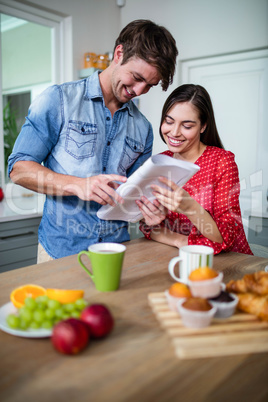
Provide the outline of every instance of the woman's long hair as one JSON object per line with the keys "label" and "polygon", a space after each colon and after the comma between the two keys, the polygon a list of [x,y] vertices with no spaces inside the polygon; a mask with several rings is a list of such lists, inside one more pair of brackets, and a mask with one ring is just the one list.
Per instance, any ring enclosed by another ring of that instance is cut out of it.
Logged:
{"label": "woman's long hair", "polygon": [[202,126],[206,125],[204,132],[200,136],[200,141],[206,145],[218,147],[224,149],[224,147],[219,136],[217,128],[212,104],[211,99],[208,93],[205,88],[199,85],[189,84],[184,84],[175,89],[169,96],[166,101],[163,107],[159,132],[162,139],[165,142],[164,138],[161,131],[161,127],[164,120],[169,111],[174,104],[179,103],[183,103],[188,102],[192,104],[197,110],[199,114],[199,118]]}

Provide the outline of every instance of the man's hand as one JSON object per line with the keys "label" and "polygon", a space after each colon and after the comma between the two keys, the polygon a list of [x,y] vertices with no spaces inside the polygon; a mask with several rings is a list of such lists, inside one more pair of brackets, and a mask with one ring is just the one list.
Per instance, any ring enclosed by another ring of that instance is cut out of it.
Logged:
{"label": "man's hand", "polygon": [[[93,176],[88,178],[80,179],[77,186],[77,196],[83,200],[88,201],[94,201],[102,205],[108,204],[114,207],[118,203],[123,204],[124,200],[115,190],[121,185],[115,182],[117,181],[122,183],[127,181],[126,177],[113,174],[107,175],[101,174],[103,175]],[[65,188],[67,191],[69,189]]]}

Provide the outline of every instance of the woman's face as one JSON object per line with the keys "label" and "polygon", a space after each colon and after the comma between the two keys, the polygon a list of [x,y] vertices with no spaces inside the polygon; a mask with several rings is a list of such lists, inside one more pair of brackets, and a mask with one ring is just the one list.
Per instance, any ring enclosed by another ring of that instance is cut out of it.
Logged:
{"label": "woman's face", "polygon": [[174,153],[178,153],[187,155],[188,152],[192,153],[194,151],[199,149],[200,143],[200,135],[205,129],[205,124],[202,128],[198,111],[190,102],[186,102],[182,103],[175,103],[167,113],[161,126],[161,131],[165,141],[167,144],[170,151]]}

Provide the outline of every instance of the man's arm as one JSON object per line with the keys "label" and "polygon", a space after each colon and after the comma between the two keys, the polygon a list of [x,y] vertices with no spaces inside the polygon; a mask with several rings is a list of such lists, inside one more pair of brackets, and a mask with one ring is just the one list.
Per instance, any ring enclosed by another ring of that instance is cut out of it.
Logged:
{"label": "man's arm", "polygon": [[126,177],[114,174],[106,175],[101,175],[84,178],[56,173],[36,162],[30,161],[17,161],[9,175],[13,182],[36,192],[56,196],[69,196],[74,195],[85,201],[94,201],[102,205],[108,204],[114,206],[116,201],[118,203],[123,203],[123,199],[117,194],[115,190],[119,185],[114,181],[126,182]]}

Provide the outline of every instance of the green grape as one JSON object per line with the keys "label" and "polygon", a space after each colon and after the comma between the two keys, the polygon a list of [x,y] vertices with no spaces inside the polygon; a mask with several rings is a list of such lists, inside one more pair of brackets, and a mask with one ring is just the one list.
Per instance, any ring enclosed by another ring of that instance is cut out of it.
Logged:
{"label": "green grape", "polygon": [[24,304],[25,306],[26,307],[31,310],[32,310],[36,309],[37,304],[35,299],[32,298],[32,297],[29,297],[25,298]]}
{"label": "green grape", "polygon": [[25,320],[20,317],[19,318],[20,322],[19,323],[19,328],[22,330],[26,330],[28,328],[29,324],[29,323],[25,321]]}
{"label": "green grape", "polygon": [[19,309],[19,317],[24,321],[27,323],[31,322],[33,318],[33,312],[29,309],[27,307],[23,307]]}
{"label": "green grape", "polygon": [[38,296],[35,300],[37,305],[36,308],[36,309],[41,310],[45,310],[47,308],[48,298],[46,295],[41,295],[43,296]]}
{"label": "green grape", "polygon": [[55,316],[55,310],[51,309],[48,308],[48,310],[47,308],[44,312],[46,320],[47,319],[49,319],[49,320],[54,318]]}
{"label": "green grape", "polygon": [[48,299],[47,305],[49,309],[55,310],[60,308],[61,307],[61,303],[59,301],[51,299]]}
{"label": "green grape", "polygon": [[41,327],[45,329],[51,329],[53,326],[53,322],[49,320],[46,320],[42,322]]}
{"label": "green grape", "polygon": [[20,320],[19,317],[14,314],[11,314],[6,317],[6,321],[9,327],[15,329],[19,328],[20,324]]}
{"label": "green grape", "polygon": [[38,323],[34,321],[33,321],[29,324],[29,328],[34,329],[35,329],[35,330],[40,328],[40,323]]}
{"label": "green grape", "polygon": [[62,318],[62,320],[64,320],[70,318],[70,314],[69,313],[65,313],[64,311]]}
{"label": "green grape", "polygon": [[85,308],[88,304],[85,299],[81,298],[79,299],[77,299],[74,304],[75,304],[76,308],[81,311]]}
{"label": "green grape", "polygon": [[47,304],[42,302],[37,302],[36,305],[36,310],[43,310],[43,311],[47,308]]}
{"label": "green grape", "polygon": [[81,315],[82,314],[78,311],[73,311],[70,313],[70,317],[79,319]]}
{"label": "green grape", "polygon": [[42,296],[35,297],[37,298],[35,299],[37,303],[41,303],[47,305],[48,300],[49,300],[48,296],[44,295],[40,295]]}
{"label": "green grape", "polygon": [[38,323],[39,323],[43,322],[45,318],[45,314],[43,310],[38,310],[40,309],[33,311],[33,320]]}
{"label": "green grape", "polygon": [[76,307],[74,303],[68,303],[63,306],[65,311],[69,313],[73,311],[75,311]]}
{"label": "green grape", "polygon": [[62,307],[58,308],[55,310],[55,317],[59,319],[63,319],[63,317],[65,313]]}

